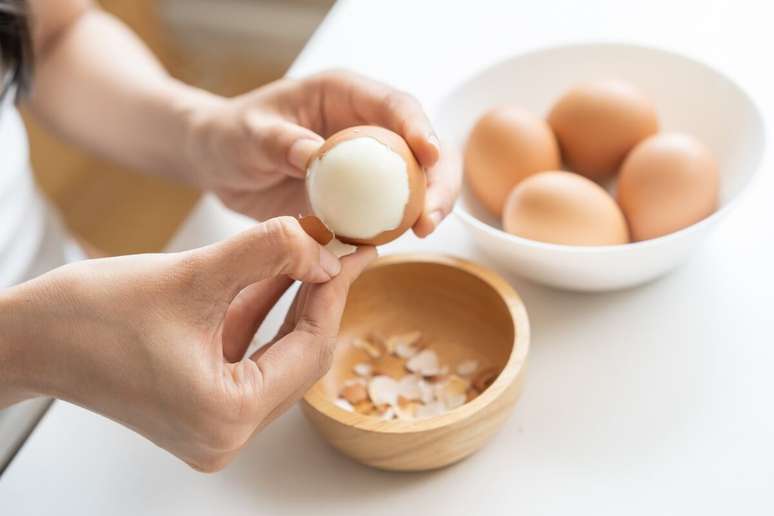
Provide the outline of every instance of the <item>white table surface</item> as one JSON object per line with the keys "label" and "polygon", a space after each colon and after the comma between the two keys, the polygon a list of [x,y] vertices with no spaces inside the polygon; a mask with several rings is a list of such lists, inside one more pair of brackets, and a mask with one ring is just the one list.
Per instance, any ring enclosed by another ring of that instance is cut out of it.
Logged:
{"label": "white table surface", "polygon": [[[201,475],[123,427],[68,404],[57,402],[0,481],[0,514],[179,514],[189,516],[212,514],[476,514],[774,514],[774,287],[772,234],[774,177],[768,162],[754,190],[689,263],[666,278],[640,288],[608,294],[585,295],[553,291],[510,277],[527,304],[534,332],[526,390],[512,418],[489,446],[463,463],[433,473],[389,474],[356,465],[325,446],[295,408],[255,438],[233,464],[217,475]],[[731,73],[758,98],[771,128],[774,101],[774,76],[770,61],[774,35],[764,2],[665,2],[575,1],[477,2],[340,2],[290,71],[296,76],[332,66],[346,66],[389,81],[418,95],[430,110],[451,87],[475,69],[522,50],[555,43],[585,40],[620,40],[672,48],[703,59]],[[249,222],[225,212],[210,198],[205,198],[176,237],[172,250],[201,245],[242,229]],[[458,221],[451,219],[429,240],[406,237],[384,248],[383,252],[420,249],[459,254],[487,263],[470,245]]]}

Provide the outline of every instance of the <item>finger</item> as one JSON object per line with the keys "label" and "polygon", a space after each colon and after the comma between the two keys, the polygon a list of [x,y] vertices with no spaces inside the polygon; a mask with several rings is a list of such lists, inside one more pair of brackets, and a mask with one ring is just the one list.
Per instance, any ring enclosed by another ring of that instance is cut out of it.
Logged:
{"label": "finger", "polygon": [[328,131],[332,132],[361,123],[377,125],[387,128],[399,134],[405,139],[422,166],[428,168],[434,165],[439,158],[440,150],[438,140],[429,120],[419,102],[411,95],[374,80],[346,71],[323,72],[311,81],[318,86],[321,105],[320,112],[325,119],[323,125]]}
{"label": "finger", "polygon": [[236,296],[227,310],[223,325],[222,338],[224,358],[231,363],[242,359],[255,334],[269,312],[293,282],[288,276],[279,276],[274,278],[269,278],[253,284],[245,288]]}
{"label": "finger", "polygon": [[[264,345],[251,356],[252,360],[257,360],[262,354],[269,350],[271,346],[295,329],[312,292],[311,285],[304,285],[299,289],[294,298],[284,320],[273,339]],[[356,258],[344,257],[342,260],[345,265]],[[369,252],[364,250],[363,252]]]}
{"label": "finger", "polygon": [[425,206],[422,213],[413,228],[416,235],[420,237],[425,237],[433,232],[440,223],[452,210],[460,190],[462,178],[462,167],[459,152],[443,145],[441,158],[438,163],[427,171],[427,190],[425,200]]}
{"label": "finger", "polygon": [[310,293],[310,285],[302,285],[296,293],[292,302],[280,327],[274,337],[269,341],[263,345],[251,355],[250,359],[256,361],[274,345],[278,341],[287,335],[293,330],[299,309],[299,305],[303,306]]}
{"label": "finger", "polygon": [[256,116],[248,119],[248,123],[253,139],[258,147],[259,155],[266,164],[256,164],[256,169],[270,168],[284,175],[296,178],[305,178],[307,164],[311,157],[323,143],[324,139],[311,130],[277,117]]}
{"label": "finger", "polygon": [[305,285],[299,293],[295,313],[288,316],[295,319],[293,331],[283,336],[266,350],[252,356],[260,372],[262,380],[260,397],[262,420],[270,414],[276,416],[298,399],[304,392],[328,370],[334,349],[335,341],[349,286],[376,256],[375,248],[362,247],[355,253],[342,259],[342,273],[326,284]]}
{"label": "finger", "polygon": [[243,288],[264,279],[284,275],[300,281],[315,283],[328,281],[339,273],[341,266],[339,259],[304,232],[296,219],[291,217],[278,217],[256,225],[252,228],[223,241],[201,249],[195,252],[194,258],[205,262],[204,271],[209,273],[218,287],[228,286],[229,303]]}

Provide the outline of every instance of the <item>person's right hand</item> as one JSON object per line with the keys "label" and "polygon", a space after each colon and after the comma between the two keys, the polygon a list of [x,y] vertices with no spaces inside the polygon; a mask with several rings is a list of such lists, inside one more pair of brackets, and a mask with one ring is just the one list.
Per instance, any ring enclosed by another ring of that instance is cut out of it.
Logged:
{"label": "person's right hand", "polygon": [[[340,261],[303,232],[296,220],[286,217],[267,221],[226,241],[184,253],[130,256],[86,261],[66,266],[0,294],[0,404],[37,395],[56,396],[90,409],[128,426],[201,471],[216,471],[228,463],[250,436],[295,402],[329,367],[348,287],[377,253],[367,246]],[[304,282],[277,338],[251,357],[243,357],[254,334],[273,305],[294,280]]]}

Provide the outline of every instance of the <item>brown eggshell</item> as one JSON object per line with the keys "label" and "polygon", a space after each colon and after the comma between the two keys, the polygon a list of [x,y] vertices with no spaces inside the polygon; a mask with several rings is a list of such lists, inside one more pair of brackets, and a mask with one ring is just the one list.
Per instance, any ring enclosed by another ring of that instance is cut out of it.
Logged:
{"label": "brown eggshell", "polygon": [[560,168],[560,160],[559,147],[553,134],[545,121],[520,108],[511,106],[503,106],[491,110],[482,116],[474,126],[469,136],[465,152],[465,173],[467,182],[472,192],[487,209],[495,215],[500,216],[508,194],[520,181],[534,173]]}
{"label": "brown eggshell", "polygon": [[568,91],[555,103],[548,116],[548,121],[559,143],[565,164],[573,171],[596,181],[606,180],[615,173],[630,150],[639,142],[658,131],[658,117],[654,106],[640,91],[630,84],[620,81],[599,81],[580,85]]}
{"label": "brown eggshell", "polygon": [[719,190],[719,176],[717,164],[710,150],[693,136],[679,133],[663,133],[651,137],[639,144],[627,157],[621,169],[617,193],[618,201],[629,223],[630,230],[634,240],[646,240],[668,234],[696,223],[713,213],[717,209]]}
{"label": "brown eggshell", "polygon": [[304,231],[321,245],[327,245],[334,237],[333,233],[330,230],[319,218],[313,215],[299,217],[299,223]]}
{"label": "brown eggshell", "polygon": [[369,239],[359,239],[337,234],[335,237],[342,242],[354,245],[381,245],[396,239],[413,226],[421,215],[424,205],[426,186],[426,178],[424,172],[414,156],[409,146],[401,136],[394,132],[378,126],[354,126],[340,131],[329,137],[310,160],[310,164],[316,159],[321,158],[327,152],[338,144],[347,140],[364,137],[369,137],[378,141],[400,156],[406,163],[409,185],[409,196],[401,223],[395,229],[383,232]]}
{"label": "brown eggshell", "polygon": [[622,244],[629,242],[626,220],[612,197],[596,183],[580,175],[562,171],[548,171],[533,175],[521,182],[509,195],[503,214],[503,227],[509,233],[533,240],[550,243],[588,246]]}

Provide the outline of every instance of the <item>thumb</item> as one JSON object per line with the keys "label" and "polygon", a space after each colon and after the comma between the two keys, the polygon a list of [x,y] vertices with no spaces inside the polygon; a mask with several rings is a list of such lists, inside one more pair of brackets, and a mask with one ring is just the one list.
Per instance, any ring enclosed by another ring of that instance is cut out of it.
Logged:
{"label": "thumb", "polygon": [[265,122],[259,129],[260,138],[257,140],[262,152],[273,165],[276,170],[290,177],[301,178],[305,177],[307,164],[312,156],[324,142],[323,138],[312,131],[303,127],[284,120],[273,119]]}
{"label": "thumb", "polygon": [[293,170],[289,175],[301,178],[305,177],[307,166],[311,158],[319,149],[322,144],[321,139],[311,139],[305,136],[296,139],[290,146],[287,153],[287,160]]}
{"label": "thumb", "polygon": [[227,287],[232,298],[245,287],[264,279],[284,275],[296,280],[311,283],[320,283],[325,282],[338,275],[341,269],[341,263],[337,257],[318,243],[303,230],[297,220],[292,217],[277,217],[256,225],[252,228],[223,241],[201,249],[202,257],[206,264],[204,268],[218,285]]}

